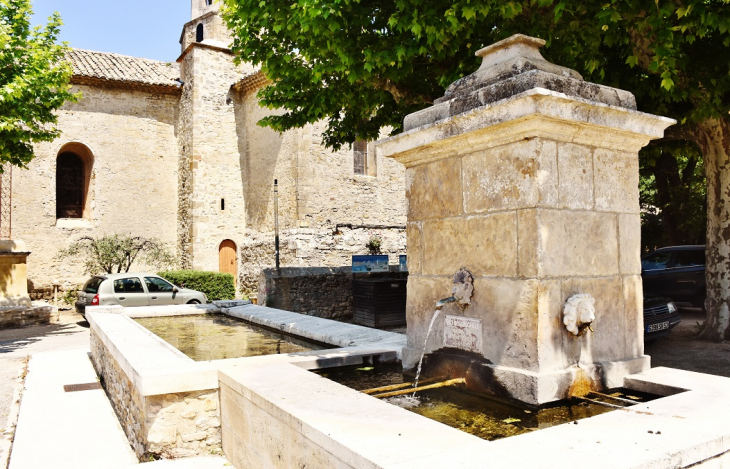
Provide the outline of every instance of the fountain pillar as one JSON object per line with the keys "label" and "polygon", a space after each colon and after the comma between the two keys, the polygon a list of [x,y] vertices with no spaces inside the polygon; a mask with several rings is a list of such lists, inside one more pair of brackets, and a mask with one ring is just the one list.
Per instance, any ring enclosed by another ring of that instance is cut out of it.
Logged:
{"label": "fountain pillar", "polygon": [[[623,376],[649,369],[649,357],[643,354],[638,151],[653,139],[660,138],[673,120],[638,112],[632,93],[586,82],[577,72],[545,61],[538,50],[545,41],[517,34],[477,52],[484,60],[478,71],[453,83],[433,106],[405,117],[405,132],[377,143],[379,155],[395,158],[406,166],[408,209],[408,344],[403,355],[404,366],[412,369],[419,360],[436,301],[451,295],[453,274],[463,267],[474,275],[472,304],[464,308],[454,303],[445,305],[426,344],[425,371],[466,375],[468,386],[536,404],[551,402],[585,390],[621,386]],[[595,301],[594,330],[577,337],[563,326],[564,304],[576,294],[589,294]]]}

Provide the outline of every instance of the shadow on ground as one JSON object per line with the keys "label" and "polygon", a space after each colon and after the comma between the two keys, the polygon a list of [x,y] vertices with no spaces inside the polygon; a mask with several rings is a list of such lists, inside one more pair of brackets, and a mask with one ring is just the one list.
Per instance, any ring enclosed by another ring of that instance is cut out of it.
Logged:
{"label": "shadow on ground", "polygon": [[21,354],[31,353],[58,348],[63,348],[67,346],[88,345],[88,332],[89,325],[80,314],[73,312],[63,312],[49,324],[7,329],[0,329],[0,358]]}
{"label": "shadow on ground", "polygon": [[668,367],[723,376],[730,377],[730,342],[710,342],[696,339],[700,326],[705,320],[704,313],[698,310],[682,310],[682,323],[676,327],[666,336],[658,339],[652,343],[645,345],[645,354],[651,355],[651,367]]}

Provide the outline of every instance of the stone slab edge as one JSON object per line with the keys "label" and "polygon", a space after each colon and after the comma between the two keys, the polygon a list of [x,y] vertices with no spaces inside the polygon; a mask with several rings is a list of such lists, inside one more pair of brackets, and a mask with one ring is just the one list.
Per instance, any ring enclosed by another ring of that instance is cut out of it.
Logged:
{"label": "stone slab edge", "polygon": [[[487,462],[490,468],[538,467],[545,468],[583,467],[587,464],[593,468],[641,468],[686,467],[713,463],[730,451],[730,422],[725,416],[730,415],[730,378],[707,375],[666,368],[657,368],[625,378],[625,386],[629,389],[670,392],[669,396],[621,410],[546,429],[493,442],[459,440],[458,435],[475,438],[420,416],[400,414],[402,410],[315,375],[292,369],[289,363],[258,368],[227,369],[219,373],[221,383],[292,428],[351,467],[434,468],[457,468],[480,467]],[[418,433],[414,448],[403,435],[403,428],[413,432],[413,418],[427,436]],[[313,403],[308,397],[311,393],[330,396],[325,404]],[[390,435],[396,443],[381,440],[381,435]],[[296,382],[297,386],[286,385],[281,381]],[[440,442],[451,442],[444,449]],[[371,420],[376,415],[380,425]]]}
{"label": "stone slab edge", "polygon": [[[437,422],[420,416],[316,375],[284,363],[265,367],[249,367],[219,372],[221,386],[226,386],[283,424],[298,432],[307,440],[335,457],[347,467],[366,468],[388,467],[418,456],[433,456],[448,449],[475,447],[485,449],[490,443]],[[326,399],[312,400],[311,396],[326,396]],[[255,448],[255,452],[269,448]]]}
{"label": "stone slab edge", "polygon": [[305,338],[342,347],[366,346],[390,346],[397,348],[399,357],[402,349],[406,344],[406,335],[369,328],[362,326],[325,319],[257,305],[248,305],[239,307],[224,309],[224,313],[250,322]]}
{"label": "stone slab edge", "polygon": [[[91,330],[106,347],[130,380],[143,396],[214,389],[218,388],[217,370],[221,367],[250,362],[251,366],[257,366],[262,363],[292,362],[303,368],[316,368],[322,366],[343,366],[361,364],[370,356],[378,356],[380,360],[397,360],[407,340],[404,335],[253,305],[248,305],[220,310],[215,305],[173,305],[175,306],[125,308],[120,306],[87,308],[87,317]],[[246,357],[200,362],[196,362],[136,322],[131,318],[199,314],[203,312],[216,313],[221,312],[250,322],[342,348],[336,349],[259,357]]]}

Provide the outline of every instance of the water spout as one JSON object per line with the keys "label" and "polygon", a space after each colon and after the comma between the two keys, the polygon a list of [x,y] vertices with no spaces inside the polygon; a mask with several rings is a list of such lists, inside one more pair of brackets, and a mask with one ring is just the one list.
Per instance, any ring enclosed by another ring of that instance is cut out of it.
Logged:
{"label": "water spout", "polygon": [[440,300],[436,303],[435,309],[438,311],[442,309],[446,304],[453,303],[457,301],[457,298],[454,296],[452,296],[447,298]]}

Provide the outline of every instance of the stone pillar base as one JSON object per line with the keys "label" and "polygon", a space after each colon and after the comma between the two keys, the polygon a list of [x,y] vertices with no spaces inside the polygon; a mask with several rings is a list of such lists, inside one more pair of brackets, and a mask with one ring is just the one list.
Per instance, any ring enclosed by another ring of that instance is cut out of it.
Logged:
{"label": "stone pillar base", "polygon": [[[472,391],[521,401],[529,405],[540,405],[569,398],[575,395],[583,395],[590,391],[599,391],[623,386],[623,377],[632,374],[644,371],[649,368],[649,357],[645,356],[629,359],[596,363],[586,366],[572,366],[561,370],[546,372],[539,372],[493,364],[476,354],[453,349],[442,349],[424,356],[422,377],[443,377],[448,379],[465,378],[467,388]],[[421,356],[420,351],[406,346],[402,353],[404,369],[414,371]]]}
{"label": "stone pillar base", "polygon": [[9,307],[18,306],[31,307],[31,301],[27,289],[27,270],[26,261],[29,254],[23,241],[17,240],[0,240],[0,307]]}
{"label": "stone pillar base", "polygon": [[51,306],[30,306],[28,307],[0,307],[0,329],[22,327],[36,325],[42,325],[49,324],[52,316],[56,312],[56,308]]}
{"label": "stone pillar base", "polygon": [[649,370],[651,368],[650,361],[650,356],[646,355],[642,355],[638,357],[621,360],[602,362],[600,364],[602,374],[601,378],[605,389],[624,387],[624,377],[629,375],[636,374]]}

